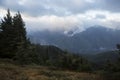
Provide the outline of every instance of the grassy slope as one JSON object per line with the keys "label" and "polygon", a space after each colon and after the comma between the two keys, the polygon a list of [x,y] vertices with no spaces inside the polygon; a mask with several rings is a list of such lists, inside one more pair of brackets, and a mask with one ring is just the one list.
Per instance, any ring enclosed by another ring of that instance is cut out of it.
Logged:
{"label": "grassy slope", "polygon": [[0,80],[102,80],[99,75],[90,73],[77,72],[66,70],[59,70],[47,67],[39,66],[34,65],[34,66],[29,65],[23,66],[13,64],[12,61],[6,60],[0,60]]}

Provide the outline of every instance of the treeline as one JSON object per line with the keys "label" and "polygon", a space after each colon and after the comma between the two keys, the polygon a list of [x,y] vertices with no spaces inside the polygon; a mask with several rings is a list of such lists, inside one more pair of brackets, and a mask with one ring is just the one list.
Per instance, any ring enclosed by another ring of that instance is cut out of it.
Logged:
{"label": "treeline", "polygon": [[[103,80],[120,80],[120,56],[119,57],[117,60],[118,61],[112,62],[109,60],[107,60],[105,65],[103,65],[101,69],[98,70],[102,71],[100,73],[103,78]],[[120,55],[120,44],[118,44],[117,47],[119,54]]]}
{"label": "treeline", "polygon": [[51,66],[63,69],[67,69],[79,71],[91,71],[92,69],[91,65],[87,60],[83,58],[79,55],[70,53],[66,51],[64,51],[54,46],[44,46],[35,44],[31,44],[31,43],[27,37],[26,34],[25,24],[21,16],[20,12],[17,13],[13,16],[11,16],[10,10],[8,10],[6,16],[1,20],[0,25],[0,58],[7,58],[11,59],[17,63],[18,64],[24,65],[29,64],[35,64],[40,65]]}

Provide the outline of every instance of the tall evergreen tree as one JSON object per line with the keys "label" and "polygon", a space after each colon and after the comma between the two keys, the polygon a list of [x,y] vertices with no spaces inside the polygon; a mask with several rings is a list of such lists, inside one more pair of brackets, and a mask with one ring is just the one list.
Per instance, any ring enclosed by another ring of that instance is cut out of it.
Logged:
{"label": "tall evergreen tree", "polygon": [[[11,41],[13,41],[13,37],[12,39],[13,35],[12,32],[13,34],[13,28],[12,24],[13,26],[12,21],[12,17],[10,13],[10,10],[8,10],[8,12],[6,16],[5,16],[3,20],[2,18],[1,27],[1,34],[0,38],[1,36],[0,47],[0,56],[2,57],[6,57],[4,56],[8,57],[9,54],[9,58],[10,57],[9,53],[12,52],[12,45]],[[11,54],[11,56],[12,56],[12,55]]]}
{"label": "tall evergreen tree", "polygon": [[23,48],[24,46],[24,49],[27,45],[26,31],[24,25],[25,27],[25,25],[23,21],[20,13],[19,12],[14,16],[13,21],[13,26],[15,30],[16,36],[15,40],[16,42],[16,47],[19,48]]}
{"label": "tall evergreen tree", "polygon": [[27,41],[28,43],[26,36],[26,31],[24,27],[25,25],[23,21],[20,13],[19,12],[13,17],[11,16],[10,11],[8,8],[7,14],[4,18],[4,20],[3,18],[1,22],[0,33],[0,38],[1,36],[0,43],[0,57],[4,57],[3,58],[5,57],[10,58],[14,56],[19,49],[27,47]]}

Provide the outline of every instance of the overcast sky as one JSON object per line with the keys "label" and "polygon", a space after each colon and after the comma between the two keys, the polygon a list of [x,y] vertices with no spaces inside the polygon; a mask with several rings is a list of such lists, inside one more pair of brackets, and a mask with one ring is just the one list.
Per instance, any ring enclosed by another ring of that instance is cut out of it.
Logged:
{"label": "overcast sky", "polygon": [[21,12],[24,22],[25,20],[27,31],[40,31],[44,30],[55,31],[64,31],[64,32],[68,31],[72,29],[73,30],[82,31],[91,26],[98,25],[100,25],[115,29],[119,29],[120,27],[120,0],[0,0],[0,18],[1,18],[6,14],[6,10],[9,8],[14,15],[18,10]]}

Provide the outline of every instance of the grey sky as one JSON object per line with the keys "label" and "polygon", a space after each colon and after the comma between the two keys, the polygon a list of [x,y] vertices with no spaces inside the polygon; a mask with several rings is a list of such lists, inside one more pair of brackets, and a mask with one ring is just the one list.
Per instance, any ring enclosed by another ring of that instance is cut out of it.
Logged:
{"label": "grey sky", "polygon": [[[4,15],[2,14],[5,14],[5,10],[9,8],[12,12],[13,13],[19,10],[21,12],[26,23],[27,30],[31,31],[32,30],[43,30],[47,29],[51,31],[59,30],[61,31],[70,30],[74,28],[79,27],[79,28],[81,31],[90,26],[97,25],[101,25],[106,26],[112,28],[119,28],[118,24],[120,21],[120,0],[0,0],[0,17]],[[117,27],[116,25],[117,22]]]}

